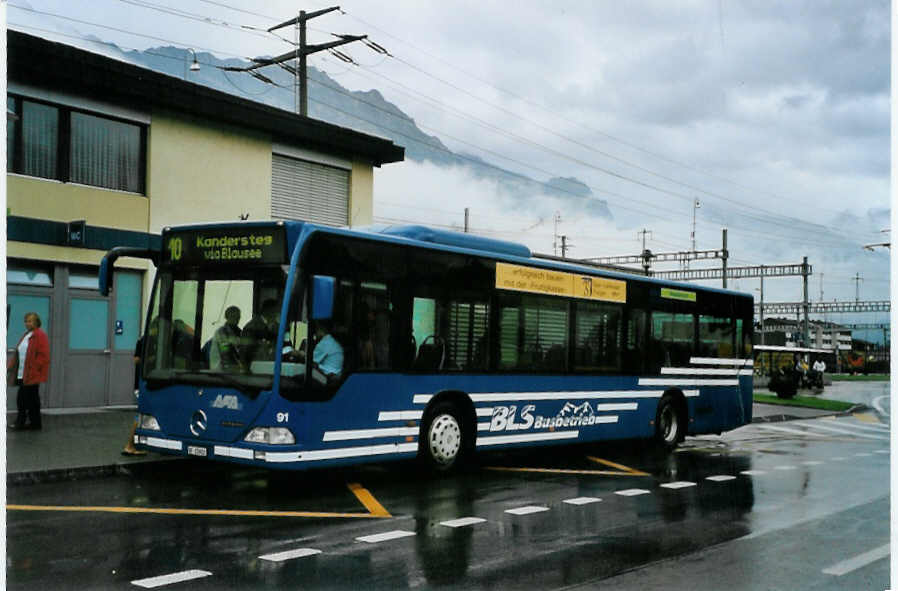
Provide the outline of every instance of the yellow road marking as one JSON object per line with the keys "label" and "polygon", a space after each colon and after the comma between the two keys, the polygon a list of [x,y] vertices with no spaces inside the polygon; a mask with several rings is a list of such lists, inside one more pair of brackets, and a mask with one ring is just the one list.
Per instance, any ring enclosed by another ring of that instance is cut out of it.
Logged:
{"label": "yellow road marking", "polygon": [[384,517],[388,518],[392,516],[373,496],[369,491],[357,483],[348,483],[347,485],[350,490],[365,507],[369,511],[369,515],[373,517]]}
{"label": "yellow road marking", "polygon": [[853,417],[863,422],[871,423],[876,424],[881,424],[881,422],[876,415],[872,413],[863,412],[861,413],[852,413]]}
{"label": "yellow road marking", "polygon": [[625,473],[620,475],[646,476],[649,476],[649,474],[629,467],[593,456],[587,456],[587,458],[594,462],[616,468]]}
{"label": "yellow road marking", "polygon": [[142,513],[180,515],[213,515],[259,517],[313,517],[336,518],[378,518],[383,516],[369,513],[339,513],[296,511],[264,511],[213,509],[206,510],[200,509],[157,508],[141,507],[89,506],[12,505],[6,505],[7,510],[32,511],[58,511],[81,512]]}
{"label": "yellow road marking", "polygon": [[586,457],[595,462],[604,464],[616,468],[614,471],[606,470],[571,469],[551,468],[508,467],[494,466],[485,467],[485,469],[495,471],[544,473],[549,474],[569,474],[592,475],[617,476],[649,476],[649,474],[612,462],[591,456]]}
{"label": "yellow road marking", "polygon": [[148,514],[222,516],[255,517],[326,518],[391,518],[391,514],[364,488],[359,483],[347,483],[348,488],[365,507],[369,513],[314,512],[310,511],[270,511],[215,509],[193,509],[103,506],[28,505],[8,504],[6,510],[25,511],[48,511],[93,512]]}
{"label": "yellow road marking", "polygon": [[510,467],[488,466],[484,469],[495,471],[522,472],[544,473],[557,474],[572,474],[595,475],[621,475],[625,476],[634,475],[615,471],[593,470],[562,469],[540,468]]}

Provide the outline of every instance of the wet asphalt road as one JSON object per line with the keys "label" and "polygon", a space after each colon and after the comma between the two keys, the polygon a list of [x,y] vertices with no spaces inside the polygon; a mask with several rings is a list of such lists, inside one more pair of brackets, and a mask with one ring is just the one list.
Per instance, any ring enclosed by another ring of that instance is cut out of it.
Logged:
{"label": "wet asphalt road", "polygon": [[874,412],[856,416],[750,425],[721,437],[689,438],[677,453],[664,456],[630,443],[542,449],[538,452],[488,455],[472,470],[452,476],[424,476],[407,463],[290,475],[212,464],[183,462],[149,466],[131,476],[9,487],[7,583],[9,589],[351,589],[459,588],[464,589],[647,589],[888,589],[889,491],[888,418]]}

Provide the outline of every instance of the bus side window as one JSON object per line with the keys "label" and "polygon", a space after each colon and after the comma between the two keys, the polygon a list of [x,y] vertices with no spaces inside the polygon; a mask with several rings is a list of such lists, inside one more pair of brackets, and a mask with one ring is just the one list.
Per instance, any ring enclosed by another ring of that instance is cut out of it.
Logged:
{"label": "bus side window", "polygon": [[699,339],[697,355],[701,357],[720,358],[733,358],[734,337],[732,318],[722,318],[704,315],[699,315]]}
{"label": "bus side window", "polygon": [[627,328],[627,340],[624,353],[623,366],[624,372],[631,375],[636,375],[642,372],[643,368],[643,361],[646,357],[646,348],[647,344],[645,323],[647,314],[644,310],[636,309],[630,309],[629,314]]}
{"label": "bus side window", "polygon": [[689,363],[693,349],[694,331],[694,316],[690,314],[674,313],[653,311],[651,317],[651,328],[650,364],[651,373],[655,373],[662,367],[686,367]]}
{"label": "bus side window", "polygon": [[440,331],[438,315],[438,304],[435,299],[416,297],[413,300],[412,323],[413,335],[417,348],[413,362],[413,368],[417,370],[430,371],[443,369],[446,361],[446,343]]}

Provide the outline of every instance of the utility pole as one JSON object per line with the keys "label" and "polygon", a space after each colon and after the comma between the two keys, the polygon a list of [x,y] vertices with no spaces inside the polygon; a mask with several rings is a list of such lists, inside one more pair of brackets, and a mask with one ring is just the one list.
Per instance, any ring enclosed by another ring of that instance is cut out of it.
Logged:
{"label": "utility pole", "polygon": [[469,208],[466,207],[464,210],[464,233],[468,233],[469,231]]}
{"label": "utility pole", "polygon": [[802,334],[804,342],[804,346],[809,346],[809,282],[808,278],[810,273],[808,264],[807,263],[807,255],[803,259],[802,268],[803,290],[803,307],[804,317]]}
{"label": "utility pole", "polygon": [[696,198],[693,203],[693,218],[691,238],[692,240],[692,250],[695,251],[696,249],[696,213],[697,209],[701,207],[701,202]]}
{"label": "utility pole", "polygon": [[272,59],[262,65],[280,63],[292,57],[295,61],[296,80],[295,85],[295,97],[297,112],[306,117],[308,113],[307,66],[307,56],[312,54],[366,38],[368,36],[337,35],[342,40],[333,42],[314,45],[307,45],[306,38],[306,21],[340,9],[336,6],[308,13],[301,10],[298,16],[268,29],[268,33],[290,25],[295,25],[295,31],[296,47],[294,51]]}
{"label": "utility pole", "polygon": [[651,234],[652,232],[644,228],[642,231],[637,233],[637,235],[642,235],[642,240],[643,248],[642,252],[643,266],[646,274],[648,274],[650,266],[650,262],[652,257],[652,253],[646,247],[646,236]]}
{"label": "utility pole", "polygon": [[567,243],[567,235],[563,235],[559,238],[561,238],[561,246],[562,258],[566,258],[566,253],[568,248]]}
{"label": "utility pole", "polygon": [[727,243],[727,229],[723,227],[722,232],[722,267],[723,271],[722,276],[722,287],[725,288],[727,287],[727,262],[728,258]]}
{"label": "utility pole", "polygon": [[859,272],[856,272],[856,276],[851,280],[855,281],[856,285],[856,297],[855,302],[857,303],[859,300],[859,283],[864,280],[862,279],[864,278],[860,277]]}
{"label": "utility pole", "polygon": [[[333,34],[341,40],[332,42],[310,45],[306,44],[306,21],[339,9],[337,6],[312,12],[300,11],[298,16],[268,29],[268,33],[290,25],[295,25],[295,49],[273,58],[253,58],[253,65],[247,67],[223,66],[219,68],[226,71],[246,72],[254,77],[268,84],[273,84],[272,80],[259,73],[257,69],[271,65],[278,65],[295,75],[295,111],[304,116],[308,116],[307,67],[307,56],[322,51],[329,50],[349,43],[366,39],[367,35],[356,36]],[[370,48],[379,53],[387,54],[386,50],[373,42],[364,41]],[[351,58],[339,52],[332,52],[342,60],[354,63]],[[290,66],[283,62],[294,60],[295,66]]]}
{"label": "utility pole", "polygon": [[554,223],[553,246],[553,253],[556,257],[558,253],[558,246],[557,242],[559,237],[558,232],[558,224],[562,221],[561,218],[560,212],[556,211],[554,218]]}
{"label": "utility pole", "polygon": [[760,297],[759,316],[761,328],[760,342],[761,346],[765,344],[764,310],[764,274],[763,270],[764,266],[761,264],[760,289]]}

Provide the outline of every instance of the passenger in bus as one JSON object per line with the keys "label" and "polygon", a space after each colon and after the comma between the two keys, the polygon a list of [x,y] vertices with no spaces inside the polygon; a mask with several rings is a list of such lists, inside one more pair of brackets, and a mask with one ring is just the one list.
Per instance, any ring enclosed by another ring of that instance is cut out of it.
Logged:
{"label": "passenger in bus", "polygon": [[209,351],[210,369],[233,372],[241,370],[243,366],[240,348],[241,344],[242,331],[238,324],[242,315],[238,306],[229,306],[225,312],[225,324],[216,330],[212,339]]}
{"label": "passenger in bus", "polygon": [[174,357],[173,366],[177,369],[185,369],[190,367],[190,362],[193,356],[193,344],[195,332],[193,328],[181,319],[176,319],[173,324],[172,341],[172,349]]}
{"label": "passenger in bus", "polygon": [[273,361],[278,329],[278,302],[273,299],[266,299],[258,313],[242,329],[243,359],[245,366],[249,367],[252,361]]}
{"label": "passenger in bus", "polygon": [[313,364],[313,378],[323,384],[331,383],[340,377],[343,371],[344,353],[343,348],[337,340],[331,334],[333,328],[330,321],[321,321],[317,324],[315,332],[317,341],[312,352]]}

